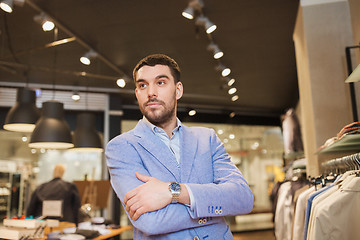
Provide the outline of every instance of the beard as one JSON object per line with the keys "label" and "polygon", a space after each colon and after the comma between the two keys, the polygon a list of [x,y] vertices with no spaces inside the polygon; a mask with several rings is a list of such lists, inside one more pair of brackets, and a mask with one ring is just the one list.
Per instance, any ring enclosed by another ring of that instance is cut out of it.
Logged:
{"label": "beard", "polygon": [[[173,101],[168,105],[164,102],[155,98],[151,98],[153,99],[150,99],[141,106],[142,105],[139,106],[142,113],[147,119],[149,122],[157,126],[162,125],[165,123],[169,122],[175,116],[176,102],[177,101]],[[148,109],[147,110],[146,105],[151,102],[155,102],[161,105],[163,107],[159,109]]]}

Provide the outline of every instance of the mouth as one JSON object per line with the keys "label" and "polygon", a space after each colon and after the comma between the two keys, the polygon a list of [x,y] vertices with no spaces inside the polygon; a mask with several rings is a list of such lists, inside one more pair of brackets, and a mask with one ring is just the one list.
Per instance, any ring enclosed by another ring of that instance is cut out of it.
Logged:
{"label": "mouth", "polygon": [[152,108],[156,108],[162,105],[161,102],[157,101],[149,101],[151,102],[147,102],[145,105],[145,107]]}

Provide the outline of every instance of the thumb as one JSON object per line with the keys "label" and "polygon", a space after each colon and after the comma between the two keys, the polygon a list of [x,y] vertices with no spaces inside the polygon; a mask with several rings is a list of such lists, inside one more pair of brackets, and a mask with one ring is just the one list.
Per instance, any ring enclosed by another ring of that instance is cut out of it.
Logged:
{"label": "thumb", "polygon": [[149,181],[151,177],[150,177],[146,175],[140,174],[139,172],[135,172],[137,178],[142,181],[144,182],[148,182]]}

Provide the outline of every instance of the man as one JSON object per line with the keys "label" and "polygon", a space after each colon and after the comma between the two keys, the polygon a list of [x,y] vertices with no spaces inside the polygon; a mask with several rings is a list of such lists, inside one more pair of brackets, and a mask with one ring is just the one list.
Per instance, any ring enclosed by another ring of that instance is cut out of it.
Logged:
{"label": "man", "polygon": [[63,216],[59,219],[62,221],[72,222],[77,224],[79,219],[79,210],[81,205],[80,196],[77,188],[75,184],[70,182],[64,181],[62,178],[64,174],[65,170],[65,165],[59,164],[54,167],[53,173],[54,178],[50,181],[42,184],[36,188],[32,194],[30,202],[27,208],[26,214],[29,216],[39,217],[42,216],[42,209],[44,200],[62,200],[62,212]]}
{"label": "man", "polygon": [[234,239],[225,221],[224,216],[244,214],[252,211],[253,201],[253,195],[241,173],[231,161],[223,145],[213,130],[199,127],[187,127],[176,118],[177,102],[183,95],[183,86],[180,80],[180,70],[176,62],[168,56],[160,54],[155,54],[144,58],[138,63],[133,72],[133,76],[136,87],[135,93],[141,111],[144,116],[133,130],[116,137],[108,143],[106,150],[107,162],[111,176],[111,182],[114,189],[122,203],[134,227],[134,239],[173,239],[177,240],[188,239]]}

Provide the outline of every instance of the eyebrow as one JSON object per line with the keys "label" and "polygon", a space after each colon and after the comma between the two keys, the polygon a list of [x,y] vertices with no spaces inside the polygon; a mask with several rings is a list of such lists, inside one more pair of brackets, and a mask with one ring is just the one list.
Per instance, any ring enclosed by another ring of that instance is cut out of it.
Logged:
{"label": "eyebrow", "polygon": [[[155,79],[159,79],[164,78],[170,79],[170,77],[164,74],[160,75],[159,75],[155,77]],[[144,79],[138,79],[137,78],[136,83],[147,81]]]}
{"label": "eyebrow", "polygon": [[165,75],[159,75],[154,79],[165,78],[170,79],[169,76]]}

